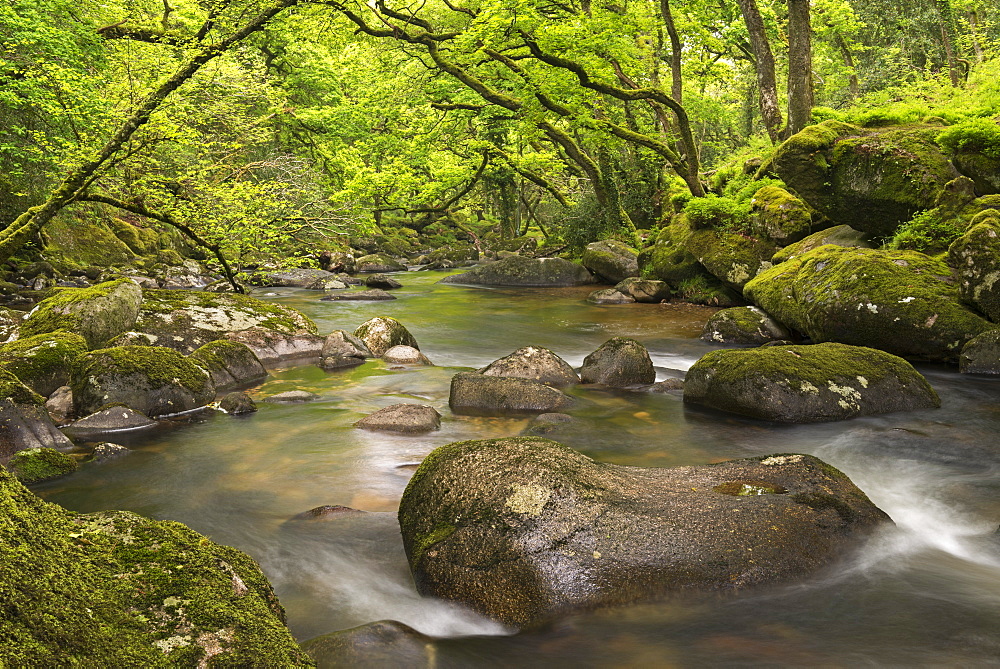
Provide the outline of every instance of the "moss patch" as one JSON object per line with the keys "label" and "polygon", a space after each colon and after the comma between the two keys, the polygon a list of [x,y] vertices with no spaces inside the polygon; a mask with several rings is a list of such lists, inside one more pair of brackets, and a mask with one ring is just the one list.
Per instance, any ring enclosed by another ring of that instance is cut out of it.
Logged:
{"label": "moss patch", "polygon": [[40,406],[44,404],[44,399],[24,384],[12,373],[6,369],[0,368],[0,397],[8,398],[15,404],[37,405]]}
{"label": "moss patch", "polygon": [[139,314],[139,303],[141,291],[135,283],[124,278],[93,286],[89,288],[65,289],[42,301],[21,327],[21,337],[27,337],[61,330],[80,334],[86,339],[89,347],[93,348],[102,345],[110,339],[132,328]]}
{"label": "moss patch", "polygon": [[20,380],[42,395],[48,395],[58,387],[67,383],[73,368],[80,356],[87,351],[87,342],[81,335],[64,332],[53,333],[31,336],[0,346],[0,365],[17,376]]}
{"label": "moss patch", "polygon": [[75,472],[79,467],[77,461],[69,455],[50,448],[24,449],[14,454],[6,466],[19,480],[26,484],[31,484],[62,477]]}

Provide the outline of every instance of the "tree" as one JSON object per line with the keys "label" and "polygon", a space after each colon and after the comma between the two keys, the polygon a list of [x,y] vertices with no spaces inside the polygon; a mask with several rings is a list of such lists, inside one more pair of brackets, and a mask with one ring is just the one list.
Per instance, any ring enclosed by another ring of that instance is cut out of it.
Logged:
{"label": "tree", "polygon": [[810,10],[810,0],[788,0],[788,38],[789,42],[788,53],[788,135],[795,134],[812,123],[813,93]]}

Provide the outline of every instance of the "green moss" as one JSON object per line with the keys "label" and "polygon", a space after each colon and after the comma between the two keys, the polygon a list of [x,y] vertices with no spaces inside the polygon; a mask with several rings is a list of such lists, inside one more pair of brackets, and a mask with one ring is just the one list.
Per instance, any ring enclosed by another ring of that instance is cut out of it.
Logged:
{"label": "green moss", "polygon": [[977,152],[991,158],[1000,159],[1000,124],[997,120],[986,118],[974,118],[952,126],[939,133],[936,137],[938,143],[954,152]]}
{"label": "green moss", "polygon": [[124,346],[95,350],[81,357],[78,374],[74,379],[74,393],[77,389],[77,381],[90,376],[99,377],[106,374],[125,375],[138,373],[148,379],[152,387],[158,387],[179,384],[195,393],[203,392],[210,377],[201,368],[173,349],[153,346]]}
{"label": "green moss", "polygon": [[66,476],[76,471],[79,467],[77,461],[69,455],[50,448],[39,448],[18,451],[12,457],[6,466],[19,480],[26,484],[36,483]]}
{"label": "green moss", "polygon": [[725,285],[736,290],[741,290],[744,285],[761,271],[770,267],[770,260],[775,251],[775,244],[740,234],[733,234],[706,229],[694,232],[688,240],[686,248],[708,272],[717,278]]}
{"label": "green moss", "polygon": [[225,369],[232,359],[245,357],[248,352],[253,353],[245,344],[224,340],[218,340],[205,344],[189,355],[190,358],[198,362],[211,371]]}
{"label": "green moss", "polygon": [[684,207],[684,213],[692,229],[697,230],[708,228],[733,231],[745,229],[750,211],[749,204],[730,198],[709,194],[704,197],[691,199]]}
{"label": "green moss", "polygon": [[86,340],[80,335],[64,332],[55,332],[28,337],[0,346],[0,364],[38,392],[47,396],[57,387],[66,383],[76,362],[88,349]]}
{"label": "green moss", "polygon": [[46,225],[41,233],[44,255],[71,265],[109,267],[129,263],[135,256],[126,244],[116,237],[103,221],[99,212],[93,209],[81,207],[73,213],[65,211]]}
{"label": "green moss", "polygon": [[427,551],[434,545],[446,539],[454,533],[457,529],[455,525],[448,523],[439,523],[433,530],[428,533],[416,536],[414,540],[411,556],[411,560],[415,563],[420,560]]}
{"label": "green moss", "polygon": [[148,239],[141,235],[140,229],[118,218],[113,218],[108,221],[108,226],[118,239],[127,245],[132,252],[138,255],[144,255],[155,250],[155,240],[153,246],[150,245]]}
{"label": "green moss", "polygon": [[0,470],[0,586],[4,615],[0,616],[0,665],[15,667],[95,666],[100,667],[237,666],[293,667],[310,665],[283,624],[283,612],[257,565],[241,551],[215,544],[178,523],[152,521],[130,513],[74,514],[39,499],[9,474]]}
{"label": "green moss", "polygon": [[101,345],[109,339],[131,328],[138,314],[137,303],[132,299],[140,293],[137,285],[126,277],[87,288],[64,289],[39,303],[35,310],[21,326],[21,337],[27,337],[61,330],[81,334],[87,341],[90,347]]}
{"label": "green moss", "polygon": [[157,289],[148,289],[143,291],[144,301],[142,305],[143,317],[147,314],[157,314],[167,316],[189,308],[202,309],[216,309],[229,313],[241,312],[249,316],[260,326],[286,334],[298,334],[304,332],[314,334],[318,331],[316,324],[303,314],[283,306],[244,295],[226,293],[220,294],[200,291]]}
{"label": "green moss", "polygon": [[812,224],[812,211],[804,202],[783,188],[776,186],[766,186],[756,191],[751,202],[752,217],[751,222],[751,233],[781,243],[794,242],[806,236]]}
{"label": "green moss", "polygon": [[45,400],[39,395],[24,384],[12,373],[6,369],[0,367],[0,398],[7,398],[15,404],[36,405],[40,406],[44,404]]}
{"label": "green moss", "polygon": [[952,215],[938,207],[933,209],[920,212],[909,221],[901,225],[887,244],[888,248],[917,251],[930,255],[938,254],[947,250],[951,243],[963,233],[966,227],[965,223],[959,218]]}

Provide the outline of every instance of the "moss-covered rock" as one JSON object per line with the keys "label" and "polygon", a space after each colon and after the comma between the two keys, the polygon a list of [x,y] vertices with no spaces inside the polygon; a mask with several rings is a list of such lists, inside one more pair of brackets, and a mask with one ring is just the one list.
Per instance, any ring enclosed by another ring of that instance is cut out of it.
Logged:
{"label": "moss-covered rock", "polygon": [[[558,443],[537,436],[452,443],[431,453],[414,474],[400,502],[399,521],[405,549],[417,588],[423,593],[463,603],[486,615],[512,625],[526,625],[584,610],[651,600],[679,591],[730,591],[805,577],[842,556],[873,528],[890,521],[846,476],[810,455],[783,455],[667,469],[629,467],[601,463]],[[741,482],[756,482],[762,494],[736,496],[727,491]]]}
{"label": "moss-covered rock", "polygon": [[127,246],[132,253],[142,256],[155,253],[158,248],[158,233],[154,230],[147,228],[140,228],[118,218],[110,218],[107,222],[108,227],[117,238]]}
{"label": "moss-covered rock", "polygon": [[44,256],[71,266],[93,266],[110,267],[123,265],[135,260],[136,254],[121,240],[96,211],[82,208],[74,212],[66,210],[47,224],[41,232]]}
{"label": "moss-covered rock", "polygon": [[638,276],[639,272],[636,252],[620,241],[612,239],[589,243],[585,248],[581,259],[582,265],[604,281],[611,284],[615,284],[629,277]]}
{"label": "moss-covered rock", "polygon": [[709,352],[688,370],[684,385],[684,401],[764,420],[792,423],[806,423],[842,420],[859,416],[939,407],[941,401],[926,380],[905,360],[880,350],[834,343],[802,346],[775,345],[751,349],[727,349]]}
{"label": "moss-covered rock", "polygon": [[962,299],[980,310],[995,322],[1000,321],[1000,211],[993,209],[982,212],[974,218],[974,225],[962,236],[954,241],[948,249],[948,262],[959,278],[959,289]]}
{"label": "moss-covered rock", "polygon": [[772,243],[738,234],[717,231],[712,229],[696,230],[688,239],[686,248],[709,273],[733,290],[740,291],[746,283],[761,272],[771,267],[770,259],[774,255],[775,247]]}
{"label": "moss-covered rock", "polygon": [[407,271],[406,265],[399,261],[386,255],[377,253],[367,255],[357,258],[356,263],[356,271],[360,273],[377,273]]}
{"label": "moss-covered rock", "polygon": [[940,128],[927,126],[898,126],[876,129],[865,129],[832,120],[806,128],[786,141],[778,148],[772,161],[763,167],[762,171],[774,171],[807,204],[838,224],[847,224],[866,233],[881,236],[891,235],[899,224],[910,219],[918,211],[933,208],[941,188],[958,174],[934,140]]}
{"label": "moss-covered rock", "polygon": [[970,340],[963,349],[960,358],[960,373],[992,375],[1000,374],[1000,329],[987,331]]}
{"label": "moss-covered rock", "polygon": [[644,346],[634,339],[622,337],[614,337],[604,343],[592,353],[586,356],[580,369],[580,378],[583,383],[598,383],[613,387],[626,387],[653,383],[655,379],[655,371],[648,352]]}
{"label": "moss-covered rock", "polygon": [[439,283],[448,283],[480,285],[526,286],[534,287],[586,285],[597,282],[588,270],[581,265],[559,258],[525,258],[518,256],[512,256],[499,261],[473,268],[469,271],[443,278]]}
{"label": "moss-covered rock", "polygon": [[777,264],[793,258],[826,244],[847,247],[871,248],[871,244],[867,240],[865,234],[847,225],[838,225],[812,234],[777,251],[772,258],[772,263]]}
{"label": "moss-covered rock", "polygon": [[684,281],[707,273],[695,257],[684,248],[671,244],[657,242],[654,246],[648,247],[639,253],[637,259],[642,276],[650,279],[663,281],[675,289]]}
{"label": "moss-covered rock", "polygon": [[579,383],[580,379],[571,366],[551,350],[542,347],[528,346],[519,349],[507,356],[501,358],[480,369],[479,373],[489,376],[529,379],[559,388],[565,387]]}
{"label": "moss-covered rock", "polygon": [[225,340],[216,340],[202,346],[190,354],[189,358],[210,373],[216,391],[223,390],[260,381],[267,376],[267,372],[255,353],[246,344]]}
{"label": "moss-covered rock", "polygon": [[758,190],[751,200],[751,233],[758,237],[770,240],[780,245],[785,245],[800,240],[809,234],[812,223],[812,210],[801,200],[779,186],[766,186]]}
{"label": "moss-covered rock", "polygon": [[454,414],[494,416],[523,415],[562,411],[572,406],[573,400],[560,390],[537,380],[503,376],[492,376],[471,372],[462,372],[453,377],[450,385],[449,406]]}
{"label": "moss-covered rock", "polygon": [[57,429],[45,408],[43,398],[19,381],[10,371],[0,368],[0,462],[21,450],[37,448],[66,448],[72,446],[71,442]]}
{"label": "moss-covered rock", "polygon": [[373,356],[379,357],[392,347],[400,345],[411,346],[419,350],[419,346],[414,336],[396,319],[389,317],[375,317],[363,323],[354,331],[353,336],[358,338],[366,346]]}
{"label": "moss-covered rock", "polygon": [[995,194],[1000,193],[1000,158],[989,156],[979,152],[971,151],[961,151],[954,156],[952,160],[955,165],[962,174],[970,178],[975,182],[977,191],[983,194]]}
{"label": "moss-covered rock", "polygon": [[214,543],[179,523],[152,521],[131,513],[114,511],[78,515],[37,498],[10,474],[0,470],[0,584],[5,608],[0,620],[0,665],[15,667],[69,666],[74,664],[105,667],[228,666],[310,666],[308,658],[300,651],[283,623],[285,614],[256,563],[241,551]]}
{"label": "moss-covered rock", "polygon": [[672,294],[669,284],[664,281],[631,277],[622,281],[615,286],[615,290],[641,303],[658,303],[670,300]]}
{"label": "moss-covered rock", "polygon": [[72,288],[60,290],[57,294],[40,302],[21,326],[21,336],[26,337],[59,331],[73,332],[82,335],[91,349],[101,346],[113,338],[132,329],[136,322],[142,302],[142,291],[136,283],[124,278],[85,288]]}
{"label": "moss-covered rock", "polygon": [[58,388],[68,383],[74,366],[79,357],[88,350],[87,341],[80,335],[67,332],[53,332],[20,339],[0,346],[0,366],[12,373],[33,390],[43,396],[47,397]]}
{"label": "moss-covered rock", "polygon": [[120,403],[152,417],[190,410],[206,404],[215,398],[215,389],[211,375],[203,367],[172,349],[162,347],[125,346],[93,351],[81,357],[78,368],[71,382],[75,409],[78,415],[87,415],[109,404]]}
{"label": "moss-covered rock", "polygon": [[734,307],[721,310],[712,315],[706,323],[700,339],[714,343],[734,345],[749,345],[758,346],[774,340],[787,340],[791,336],[788,329],[757,307]]}
{"label": "moss-covered rock", "polygon": [[26,313],[4,307],[0,307],[0,342],[7,342],[17,338],[19,334],[20,326]]}
{"label": "moss-covered rock", "polygon": [[260,327],[284,335],[316,335],[316,325],[306,316],[291,308],[239,294],[223,294],[182,290],[145,290],[139,316],[134,327],[134,331],[146,334],[156,345],[172,348],[186,354],[209,342],[225,338],[230,334],[256,327]]}
{"label": "moss-covered rock", "polygon": [[313,638],[303,643],[302,647],[316,663],[318,667],[390,667],[429,668],[437,666],[437,655],[433,638],[424,635],[404,624],[391,620],[383,620]]}
{"label": "moss-covered rock", "polygon": [[79,468],[79,464],[72,456],[51,448],[31,448],[16,452],[6,464],[6,468],[21,482],[27,484],[37,483],[63,477],[73,473]]}
{"label": "moss-covered rock", "polygon": [[832,341],[881,349],[904,357],[955,362],[967,340],[994,326],[960,304],[958,291],[949,269],[943,262],[913,251],[890,251],[826,245],[780,264],[761,274],[745,286],[744,294],[757,305],[787,326],[820,342]]}
{"label": "moss-covered rock", "polygon": [[356,422],[354,426],[363,429],[405,434],[416,434],[430,432],[440,428],[441,416],[432,406],[407,403],[402,403],[383,408]]}

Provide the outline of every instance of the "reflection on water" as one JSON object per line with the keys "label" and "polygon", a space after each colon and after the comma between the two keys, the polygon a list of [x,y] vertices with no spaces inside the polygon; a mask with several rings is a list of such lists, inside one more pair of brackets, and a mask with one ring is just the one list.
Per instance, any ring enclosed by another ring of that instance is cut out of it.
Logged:
{"label": "reflection on water", "polygon": [[[435,367],[392,368],[378,361],[330,374],[312,366],[282,370],[252,391],[258,399],[293,388],[315,392],[320,399],[307,404],[259,404],[260,412],[243,418],[209,413],[146,434],[123,437],[135,452],[124,460],[85,468],[73,476],[37,489],[47,498],[79,511],[115,508],[181,521],[219,541],[247,550],[262,564],[287,610],[292,631],[301,639],[390,617],[436,637],[439,667],[498,666],[980,666],[1000,659],[1000,439],[1000,383],[933,366],[923,370],[944,400],[943,409],[816,425],[779,426],[686,407],[678,395],[576,389],[575,421],[547,434],[602,461],[641,466],[697,464],[775,452],[810,452],[843,470],[896,522],[841,564],[803,582],[726,597],[688,598],[580,615],[537,630],[515,634],[447,603],[418,597],[409,577],[393,511],[416,464],[435,447],[458,440],[517,435],[528,420],[453,416],[447,410],[449,381],[457,370],[479,367],[524,345],[547,346],[575,365],[611,336],[633,336],[649,348],[660,378],[679,376],[710,347],[696,339],[709,310],[675,305],[590,305],[583,301],[590,288],[497,290],[433,284],[442,274],[404,274],[396,302],[318,302],[318,293],[281,288],[268,297],[305,311],[319,323],[320,331],[351,330],[375,314],[396,317],[412,331]],[[370,412],[398,402],[428,403],[444,414],[440,431],[420,436],[396,436],[358,430],[352,424]],[[370,513],[318,521],[288,521],[295,514],[324,504],[352,506]]]}

